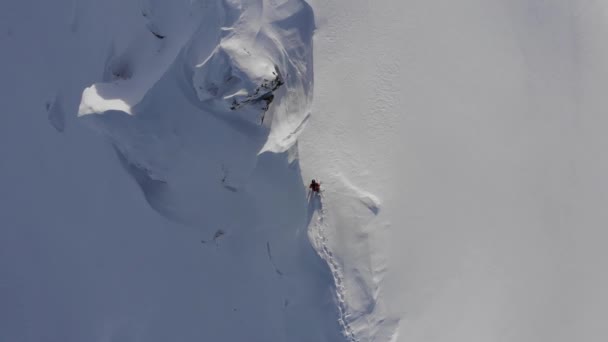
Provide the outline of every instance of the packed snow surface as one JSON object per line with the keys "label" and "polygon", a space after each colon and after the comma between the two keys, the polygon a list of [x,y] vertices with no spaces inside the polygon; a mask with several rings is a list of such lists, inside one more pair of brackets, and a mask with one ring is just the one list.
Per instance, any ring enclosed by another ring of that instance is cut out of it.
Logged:
{"label": "packed snow surface", "polygon": [[[0,341],[124,342],[187,341],[393,342],[398,341],[606,341],[605,321],[608,304],[605,242],[607,171],[605,94],[608,71],[608,6],[598,1],[482,0],[447,1],[287,0],[36,0],[0,2],[0,101],[4,120],[0,128],[0,179]],[[312,178],[321,180],[322,194],[310,194],[306,187]]]}

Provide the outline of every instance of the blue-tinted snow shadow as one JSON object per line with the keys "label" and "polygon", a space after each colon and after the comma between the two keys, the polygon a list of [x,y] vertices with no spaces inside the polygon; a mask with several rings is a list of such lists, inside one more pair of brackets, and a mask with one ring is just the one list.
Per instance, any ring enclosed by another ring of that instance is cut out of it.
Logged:
{"label": "blue-tinted snow shadow", "polygon": [[[329,266],[318,254],[309,239],[308,228],[317,212],[321,212],[322,204],[318,195],[308,196],[297,160],[289,163],[288,153],[258,153],[269,134],[268,128],[227,113],[212,111],[199,100],[192,85],[192,69],[184,49],[162,77],[133,109],[133,116],[120,112],[108,112],[87,117],[109,136],[115,146],[120,162],[139,185],[151,206],[163,216],[214,233],[219,227],[227,232],[212,256],[218,263],[210,262],[206,269],[206,287],[220,291],[216,294],[196,294],[205,299],[204,311],[193,310],[192,315],[205,316],[210,322],[231,301],[241,309],[228,313],[240,319],[239,328],[252,334],[263,332],[270,337],[282,336],[273,330],[285,329],[289,341],[339,342],[347,340],[338,321],[339,313],[335,298],[335,284]],[[314,30],[314,17],[309,5],[302,1],[297,15],[273,23],[278,29],[290,30],[297,26],[306,47],[289,49],[289,54],[311,63],[306,70],[306,84],[312,86],[312,34]],[[226,165],[232,172],[246,179],[230,190],[222,185],[223,170]],[[295,71],[286,73],[287,87],[300,81]],[[121,95],[101,88],[100,95],[105,98],[114,98]],[[281,271],[279,275],[268,261],[272,245],[272,260]],[[222,331],[207,338],[229,336],[231,332]],[[247,311],[257,313],[248,316]]]}
{"label": "blue-tinted snow shadow", "polygon": [[[266,224],[270,226],[276,226],[277,230],[271,230],[269,239],[273,242],[273,257],[281,267],[287,281],[293,281],[295,285],[291,289],[293,296],[307,302],[299,308],[304,311],[294,315],[294,320],[307,319],[307,324],[293,322],[291,328],[303,336],[315,336],[315,341],[346,341],[339,323],[339,313],[335,297],[335,283],[329,267],[319,255],[309,239],[308,228],[315,211],[321,210],[322,204],[318,195],[308,197],[308,190],[304,185],[298,160],[289,163],[287,153],[273,153],[267,152],[260,155],[254,178],[253,192],[262,194],[259,198],[265,203],[260,209],[269,220]],[[311,335],[311,329],[317,332]]]}
{"label": "blue-tinted snow shadow", "polygon": [[[309,238],[308,230],[315,213],[323,209],[320,195],[309,193],[302,178],[300,167],[298,161],[288,162],[288,153],[275,153],[267,152],[258,156],[256,167],[246,188],[241,189],[236,193],[224,189],[226,200],[224,205],[216,201],[220,207],[239,208],[239,213],[229,225],[231,237],[234,241],[264,241],[262,248],[272,244],[273,258],[282,271],[281,277],[249,283],[251,287],[284,289],[283,293],[270,291],[264,301],[272,302],[279,301],[290,302],[289,310],[285,309],[285,315],[291,318],[286,321],[287,329],[295,336],[306,337],[293,340],[301,341],[314,336],[314,340],[331,342],[346,341],[338,322],[339,313],[335,297],[335,284],[329,267],[314,248]],[[176,215],[170,210],[172,195],[171,184],[153,177],[148,170],[129,159],[120,149],[115,147],[119,162],[139,185],[149,204],[163,216],[171,220],[191,225],[192,221]],[[102,117],[94,116],[91,120],[101,119],[105,121],[111,121],[113,127],[122,127],[129,131],[128,127],[146,118],[146,114],[134,117],[121,112],[107,112]],[[207,211],[216,211],[210,207],[201,206],[199,209],[204,216]],[[217,190],[210,191],[211,197],[221,197]],[[212,214],[216,217],[229,217],[219,211]],[[243,200],[238,203],[229,201],[230,196]],[[251,220],[245,218],[247,212],[255,212]],[[218,187],[221,179],[216,180]],[[206,218],[200,222],[209,222]]]}

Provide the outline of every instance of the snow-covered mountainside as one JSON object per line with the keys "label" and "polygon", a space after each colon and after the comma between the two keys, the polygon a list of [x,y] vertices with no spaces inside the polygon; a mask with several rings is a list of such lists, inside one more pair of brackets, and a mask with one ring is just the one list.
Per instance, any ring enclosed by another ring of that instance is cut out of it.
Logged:
{"label": "snow-covered mountainside", "polygon": [[3,274],[0,340],[5,341],[346,341],[331,270],[311,244],[307,228],[319,203],[319,198],[307,198],[294,143],[310,113],[312,93],[312,36],[315,25],[313,11],[304,0],[282,1],[120,1],[4,3],[1,10],[6,28],[2,91],[8,125],[2,127],[2,153],[10,159],[3,164],[1,268]]}
{"label": "snow-covered mountainside", "polygon": [[[264,181],[254,178],[255,173],[265,177],[278,171],[257,163],[263,153],[280,153],[288,151],[293,145],[302,125],[309,115],[312,83],[312,51],[311,42],[314,19],[312,11],[305,2],[294,0],[279,4],[263,1],[217,1],[195,2],[188,5],[163,2],[171,11],[160,6],[143,10],[150,25],[142,28],[122,51],[113,51],[106,64],[105,82],[95,84],[84,90],[79,108],[79,116],[110,139],[125,166],[141,186],[149,203],[164,216],[192,225],[207,227],[219,222],[230,225],[253,221],[261,213],[253,207],[260,206],[262,193],[256,186]],[[150,27],[162,27],[162,38],[151,33]],[[272,200],[266,199],[266,206],[277,207]],[[232,215],[236,207],[240,215]],[[275,184],[280,189],[285,184]]]}
{"label": "snow-covered mountainside", "polygon": [[[381,342],[410,341],[604,341],[608,335],[603,323],[608,300],[604,225],[608,222],[603,205],[608,193],[606,178],[604,92],[608,67],[608,49],[603,39],[608,28],[608,6],[596,1],[482,0],[445,1],[282,0],[12,0],[0,2],[0,102],[4,121],[0,128],[0,341],[124,342],[199,341]],[[312,178],[321,180],[322,195],[309,194],[306,187]]]}

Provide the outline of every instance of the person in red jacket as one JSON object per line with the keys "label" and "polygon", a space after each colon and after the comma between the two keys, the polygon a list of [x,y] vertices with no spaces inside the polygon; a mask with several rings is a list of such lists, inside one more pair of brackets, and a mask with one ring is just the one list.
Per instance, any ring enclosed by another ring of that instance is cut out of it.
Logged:
{"label": "person in red jacket", "polygon": [[313,179],[309,187],[313,192],[318,193],[320,192],[320,183]]}

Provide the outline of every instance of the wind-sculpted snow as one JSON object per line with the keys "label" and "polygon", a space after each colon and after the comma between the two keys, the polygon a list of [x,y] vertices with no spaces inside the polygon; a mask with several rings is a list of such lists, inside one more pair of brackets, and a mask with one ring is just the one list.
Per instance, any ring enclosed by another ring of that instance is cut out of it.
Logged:
{"label": "wind-sculpted snow", "polygon": [[[220,276],[226,283],[241,279],[246,290],[231,300],[254,311],[264,308],[266,315],[242,317],[265,332],[253,331],[253,340],[292,341],[341,341],[349,331],[343,323],[345,314],[337,300],[335,280],[312,247],[307,232],[311,210],[308,206],[297,159],[296,140],[309,116],[312,87],[312,37],[314,22],[312,10],[303,0],[283,1],[215,1],[196,3],[185,9],[172,9],[167,16],[183,14],[184,20],[171,20],[151,3],[142,11],[148,23],[125,49],[110,51],[103,83],[97,83],[84,90],[79,112],[80,117],[110,140],[122,165],[139,185],[150,205],[165,217],[200,229],[211,238],[202,240],[204,246],[212,243],[222,250],[222,256],[234,259],[233,271],[244,276]],[[216,340],[239,340],[237,332],[215,336]],[[273,270],[274,277],[253,277],[261,270]]]}
{"label": "wind-sculpted snow", "polygon": [[[307,293],[320,298],[296,309],[300,319],[309,323],[329,325],[331,329],[311,328],[320,335],[312,340],[302,333],[289,341],[320,341],[345,338],[349,341],[389,340],[394,324],[386,321],[375,294],[384,264],[373,264],[368,239],[351,239],[353,233],[359,236],[379,209],[375,198],[350,185],[335,183],[334,190],[343,189],[341,197],[328,192],[337,211],[327,219],[333,229],[324,229],[319,197],[306,198],[301,190],[303,181],[300,175],[296,142],[310,115],[313,76],[312,65],[312,37],[314,22],[312,10],[305,2],[297,0],[269,1],[228,1],[206,2],[204,7],[192,6],[187,20],[174,22],[158,17],[160,12],[151,8],[144,10],[148,24],[122,53],[111,52],[106,68],[105,82],[94,85],[84,90],[79,115],[111,140],[121,163],[141,187],[150,205],[165,217],[203,229],[216,242],[226,235],[237,241],[257,241],[266,246],[266,258],[250,260],[265,265],[270,262],[278,278],[309,277],[285,287],[288,293]],[[327,289],[334,289],[332,308],[327,311],[327,299],[311,283],[321,276]],[[352,200],[362,205],[354,221],[339,213],[343,205],[350,207]],[[308,269],[312,259],[320,257],[327,263],[313,272],[298,273],[296,269]],[[335,240],[337,234],[342,234],[342,240],[357,247],[353,250]],[[307,315],[310,310],[316,313],[314,318]],[[283,287],[273,283],[270,287]]]}
{"label": "wind-sculpted snow", "polygon": [[255,196],[248,195],[247,184],[252,183],[252,172],[256,168],[259,154],[265,151],[284,152],[293,146],[304,121],[309,115],[312,81],[311,41],[314,22],[311,8],[303,1],[294,0],[276,4],[271,1],[222,1],[194,3],[187,9],[170,13],[187,13],[182,21],[163,17],[157,8],[142,9],[149,23],[123,52],[111,54],[106,67],[105,83],[95,84],[84,91],[78,114],[96,129],[109,137],[127,168],[135,173],[150,204],[162,214],[176,220],[198,225],[232,216],[226,213],[235,205],[250,207]]}

